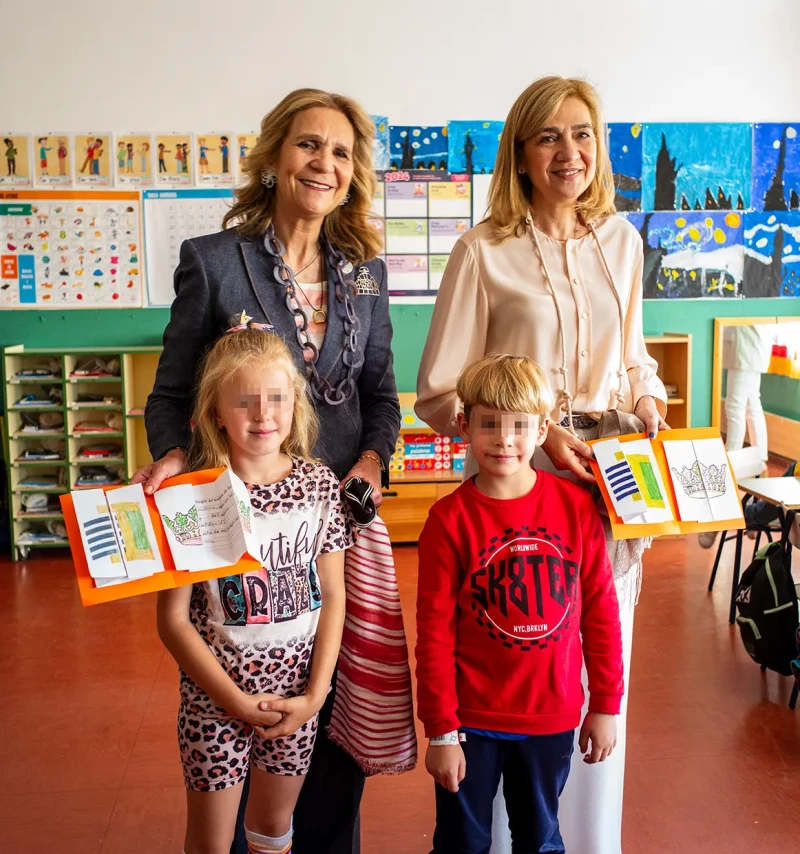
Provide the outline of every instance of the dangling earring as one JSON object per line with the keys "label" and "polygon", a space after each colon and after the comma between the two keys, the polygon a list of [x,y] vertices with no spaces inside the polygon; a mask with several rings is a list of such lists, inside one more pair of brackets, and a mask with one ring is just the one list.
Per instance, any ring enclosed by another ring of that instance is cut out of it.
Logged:
{"label": "dangling earring", "polygon": [[261,182],[266,188],[271,189],[277,184],[277,174],[274,169],[270,167],[270,168],[262,170],[261,175]]}
{"label": "dangling earring", "polygon": [[350,200],[350,196],[348,192],[339,204],[341,206],[345,206]]}

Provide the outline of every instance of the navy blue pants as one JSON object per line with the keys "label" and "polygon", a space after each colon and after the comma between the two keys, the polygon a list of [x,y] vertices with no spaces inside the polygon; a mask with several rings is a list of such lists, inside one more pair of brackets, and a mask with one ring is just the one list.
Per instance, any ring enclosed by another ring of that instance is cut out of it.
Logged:
{"label": "navy blue pants", "polygon": [[512,842],[512,854],[561,854],[565,851],[558,823],[558,801],[567,780],[573,750],[574,730],[552,735],[527,737],[523,740],[505,740],[468,733],[462,745],[466,759],[466,775],[457,793],[451,793],[436,783],[436,821],[433,854],[489,854],[491,846],[493,802],[502,776]]}

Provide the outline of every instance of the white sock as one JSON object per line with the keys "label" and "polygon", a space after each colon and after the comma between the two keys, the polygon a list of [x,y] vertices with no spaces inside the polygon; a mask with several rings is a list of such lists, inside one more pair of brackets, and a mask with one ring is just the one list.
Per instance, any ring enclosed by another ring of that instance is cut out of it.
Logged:
{"label": "white sock", "polygon": [[286,854],[291,848],[293,833],[293,827],[291,824],[289,830],[282,837],[271,837],[256,833],[250,830],[245,826],[245,834],[250,854]]}

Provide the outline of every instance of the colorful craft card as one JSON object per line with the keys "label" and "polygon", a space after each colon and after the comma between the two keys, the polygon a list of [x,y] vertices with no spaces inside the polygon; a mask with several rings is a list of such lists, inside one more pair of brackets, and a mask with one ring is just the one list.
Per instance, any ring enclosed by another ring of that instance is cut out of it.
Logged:
{"label": "colorful craft card", "polygon": [[141,485],[78,490],[60,497],[61,505],[83,604],[87,606],[236,574],[262,570],[258,544],[252,533],[252,511],[246,486],[228,469],[213,469],[183,475],[167,480],[155,495],[145,495]]}
{"label": "colorful craft card", "polygon": [[70,135],[65,132],[47,132],[33,134],[34,164],[34,174],[36,186],[43,187],[69,187],[72,183],[72,145]]}
{"label": "colorful craft card", "polygon": [[30,152],[31,138],[30,134],[17,134],[9,131],[2,133],[2,148],[0,148],[0,188],[23,187],[31,187],[33,182],[33,172]]}
{"label": "colorful craft card", "polygon": [[591,464],[606,505],[614,538],[618,539],[738,529],[745,526],[738,490],[722,440],[716,430],[708,428],[665,431],[652,441],[639,434],[592,441],[595,459]]}
{"label": "colorful craft card", "polygon": [[220,133],[210,132],[197,134],[196,139],[197,167],[197,183],[201,185],[233,186],[233,162],[234,147],[232,142],[233,134],[229,132]]}
{"label": "colorful craft card", "polygon": [[[90,132],[75,134],[74,139],[76,175],[76,183],[81,186],[106,187],[111,186],[112,164],[111,133]],[[61,154],[59,149],[59,163]]]}
{"label": "colorful craft card", "polygon": [[152,162],[152,136],[148,133],[132,133],[115,136],[114,153],[114,159],[116,171],[116,183],[121,186],[134,186],[143,187],[152,185],[153,181]]}
{"label": "colorful craft card", "polygon": [[189,186],[193,184],[193,171],[192,134],[187,134],[157,134],[155,140],[154,160],[156,165],[155,182],[157,186]]}

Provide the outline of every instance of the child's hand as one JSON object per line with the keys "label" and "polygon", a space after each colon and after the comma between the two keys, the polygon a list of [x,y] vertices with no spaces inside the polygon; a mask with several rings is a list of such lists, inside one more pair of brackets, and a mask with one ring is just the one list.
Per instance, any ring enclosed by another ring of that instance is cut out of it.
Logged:
{"label": "child's hand", "polygon": [[[584,762],[591,764],[604,761],[611,753],[616,745],[616,719],[614,715],[592,712],[588,712],[582,726],[579,739],[579,749],[584,755]],[[591,740],[591,751],[589,751],[589,744]]]}
{"label": "child's hand", "polygon": [[426,754],[425,763],[426,769],[437,783],[449,791],[455,793],[459,791],[459,783],[464,779],[466,771],[466,762],[464,753],[460,744],[452,745],[429,745]]}
{"label": "child's hand", "polygon": [[272,727],[281,722],[283,716],[278,710],[266,710],[261,708],[261,704],[268,705],[280,699],[276,695],[266,694],[256,694],[252,695],[242,692],[235,709],[230,709],[234,716],[256,727]]}
{"label": "child's hand", "polygon": [[272,714],[278,711],[282,718],[278,723],[267,726],[261,726],[256,728],[259,735],[264,738],[273,739],[291,735],[299,730],[301,726],[313,717],[322,707],[324,700],[320,702],[308,695],[303,695],[291,698],[279,698],[271,697],[266,701],[261,703],[262,714]]}

